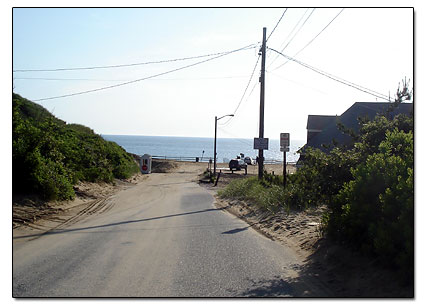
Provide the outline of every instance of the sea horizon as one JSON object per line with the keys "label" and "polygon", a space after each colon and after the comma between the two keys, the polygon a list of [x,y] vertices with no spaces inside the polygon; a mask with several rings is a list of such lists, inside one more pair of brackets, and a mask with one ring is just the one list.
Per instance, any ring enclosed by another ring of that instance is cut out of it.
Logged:
{"label": "sea horizon", "polygon": [[[158,157],[180,158],[184,159],[191,158],[195,159],[197,157],[201,160],[205,161],[213,157],[214,151],[214,137],[193,137],[171,136],[133,135],[116,135],[100,134],[104,139],[115,142],[126,150],[127,152],[139,155],[147,154]],[[230,159],[235,158],[241,153],[255,159],[259,152],[253,148],[253,143],[254,139],[240,138],[227,138],[219,137],[217,140],[217,158],[219,162],[228,162]],[[283,161],[283,152],[280,152],[279,139],[269,139],[269,149],[264,151],[265,160],[272,161]],[[299,148],[305,144],[305,141],[299,140],[292,140],[290,143],[290,150],[286,156],[286,160],[291,163],[297,161],[299,156],[296,152]]]}
{"label": "sea horizon", "polygon": [[[104,136],[128,136],[155,137],[168,137],[189,138],[193,138],[210,139],[214,140],[214,137],[198,136],[190,136],[170,135],[150,135],[130,134],[110,134],[98,133],[99,135]],[[217,139],[221,138],[222,139],[237,139],[250,140],[254,140],[254,138],[233,137],[219,137],[218,135]],[[278,140],[281,138],[277,137],[269,137],[270,140]],[[303,139],[291,139],[298,142],[303,141],[307,141]]]}

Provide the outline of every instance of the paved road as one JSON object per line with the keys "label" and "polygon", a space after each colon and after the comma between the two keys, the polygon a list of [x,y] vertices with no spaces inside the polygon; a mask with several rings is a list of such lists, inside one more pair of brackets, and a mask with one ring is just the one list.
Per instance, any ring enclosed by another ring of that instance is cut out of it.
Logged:
{"label": "paved road", "polygon": [[167,174],[153,174],[146,180],[135,186],[120,192],[106,201],[90,215],[81,218],[76,222],[42,235],[15,236],[13,243],[13,297],[233,297],[256,296],[322,296],[326,295],[316,282],[308,281],[296,275],[301,263],[291,250],[266,238],[252,229],[244,222],[221,210],[216,209],[213,204],[214,199],[209,192],[192,181],[194,175],[182,173]]}

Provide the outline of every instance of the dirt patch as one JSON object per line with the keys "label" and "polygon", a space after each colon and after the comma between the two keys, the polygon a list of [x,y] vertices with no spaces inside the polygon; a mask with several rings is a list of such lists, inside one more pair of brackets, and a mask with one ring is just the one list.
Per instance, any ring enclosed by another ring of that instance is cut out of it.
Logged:
{"label": "dirt patch", "polygon": [[[13,209],[12,225],[13,229],[20,228],[28,228],[42,231],[46,231],[74,221],[79,217],[97,212],[105,212],[109,206],[106,203],[107,198],[119,191],[149,178],[149,175],[139,173],[134,175],[130,178],[121,180],[117,179],[112,183],[102,183],[80,182],[73,187],[76,194],[75,200],[61,201],[45,201],[34,195],[24,195],[26,196],[15,195],[12,199],[12,211]],[[152,169],[152,173],[192,173],[196,176],[201,173],[207,168],[208,164],[204,163],[186,162],[163,160],[153,160]]]}
{"label": "dirt patch", "polygon": [[248,202],[233,200],[233,201],[221,199],[217,197],[215,203],[218,208],[223,208],[234,215],[244,220],[254,228],[273,240],[276,240],[289,246],[298,253],[298,255],[306,259],[313,253],[318,246],[319,241],[322,239],[321,224],[321,216],[325,209],[324,206],[303,211],[302,212],[292,211],[288,214],[284,211],[273,213],[263,210]]}
{"label": "dirt patch", "polygon": [[176,170],[179,166],[176,162],[160,160],[152,160],[152,164],[151,171],[153,173],[170,173]]}
{"label": "dirt patch", "polygon": [[[59,201],[45,201],[34,195],[15,195],[12,199],[12,212],[13,210],[12,225],[13,229],[20,227],[29,227],[44,230],[54,227],[64,222],[75,215],[84,210],[93,212],[95,206],[100,207],[104,203],[106,199],[115,193],[125,188],[137,184],[148,177],[139,173],[128,179],[119,180],[117,179],[112,183],[104,183],[80,182],[73,187],[76,194],[75,200]],[[54,221],[51,223],[46,223],[49,221]],[[39,223],[43,220],[43,224]]]}
{"label": "dirt patch", "polygon": [[195,179],[199,175],[203,173],[209,166],[209,164],[205,162],[191,162],[183,161],[169,160],[165,160],[153,159],[152,164],[152,173],[189,173],[194,174]]}

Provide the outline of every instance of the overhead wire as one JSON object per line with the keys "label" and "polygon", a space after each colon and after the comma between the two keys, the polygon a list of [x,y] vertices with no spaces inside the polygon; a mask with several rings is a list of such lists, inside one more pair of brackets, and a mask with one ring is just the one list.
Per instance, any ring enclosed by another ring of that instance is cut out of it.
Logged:
{"label": "overhead wire", "polygon": [[[239,108],[244,98],[252,80],[254,74],[256,70],[260,57],[259,55],[258,57],[255,64],[248,82],[242,95],[238,104],[233,113],[233,115],[235,115]],[[230,116],[228,120],[224,123],[220,125],[225,125],[229,123],[234,117],[235,116]]]}
{"label": "overhead wire", "polygon": [[[314,7],[308,17],[304,20],[303,24],[301,25],[293,36],[292,35],[294,31],[303,19],[309,9],[306,9],[305,13],[302,16],[294,27],[290,33],[281,45],[280,47],[284,45],[289,38],[291,39],[287,42],[287,44],[282,48],[281,52],[285,52],[284,51],[294,39],[310,18],[315,10],[315,8]],[[279,55],[276,55],[274,59],[269,63],[268,68],[279,58]]]}
{"label": "overhead wire", "polygon": [[[297,52],[292,56],[294,58],[307,47],[322,33],[323,33],[328,26],[343,12],[344,8],[342,8],[339,12],[324,28],[312,39],[303,47]],[[289,62],[289,60],[286,61],[272,70],[273,71],[283,66]]]}
{"label": "overhead wire", "polygon": [[278,26],[284,16],[288,9],[287,7],[285,10],[278,21],[273,29],[267,38],[266,41],[268,41],[270,37],[271,37],[275,30]]}
{"label": "overhead wire", "polygon": [[240,51],[250,49],[256,47],[252,44],[247,46],[224,53],[215,57],[206,59],[192,64],[177,68],[156,74],[149,76],[118,84],[89,90],[57,96],[37,99],[32,101],[41,101],[61,98],[68,97],[90,93],[99,91],[113,88],[123,86],[153,78],[164,75],[174,72],[189,68],[215,59]]}
{"label": "overhead wire", "polygon": [[306,14],[309,10],[309,8],[307,8],[303,14],[299,19],[295,26],[294,26],[290,32],[284,40],[281,45],[280,48],[283,46],[292,35],[293,33],[296,29],[305,16]]}
{"label": "overhead wire", "polygon": [[233,139],[234,139],[250,147],[253,147],[253,142],[247,139],[247,140],[240,138],[238,138],[238,136],[228,131],[221,127],[218,127],[220,131],[224,131],[223,132],[234,137]]}
{"label": "overhead wire", "polygon": [[315,8],[314,7],[308,17],[304,20],[303,24],[300,26],[296,32],[292,37],[287,43],[284,47],[281,52],[283,52],[294,39],[310,18],[314,12],[315,10]]}
{"label": "overhead wire", "polygon": [[13,72],[52,72],[64,71],[87,70],[102,69],[117,68],[130,67],[142,65],[155,64],[167,63],[181,61],[196,59],[207,57],[219,56],[220,55],[228,54],[231,51],[226,51],[224,52],[214,53],[210,54],[179,58],[162,60],[137,63],[124,64],[112,65],[99,66],[81,67],[62,68],[48,69],[21,69],[13,70]]}
{"label": "overhead wire", "polygon": [[239,108],[243,100],[246,93],[251,82],[257,66],[260,58],[260,56],[258,56],[257,60],[253,69],[250,77],[246,87],[242,96],[238,104],[233,113],[235,115]]}
{"label": "overhead wire", "polygon": [[[14,79],[23,80],[35,80],[56,81],[88,81],[105,82],[109,82],[109,81],[113,82],[117,82],[130,81],[130,79],[104,79],[82,78],[56,78],[36,77],[14,77]],[[212,77],[208,77],[186,78],[158,78],[152,80],[206,80],[223,79],[240,78],[244,78],[248,76],[249,75],[243,75],[239,76],[232,76]]]}
{"label": "overhead wire", "polygon": [[[247,96],[246,99],[247,101],[250,98],[254,90],[259,84],[259,82],[255,82],[255,83],[250,92]],[[233,117],[229,117],[229,119],[223,123],[218,125],[224,126],[228,125],[232,120]]]}
{"label": "overhead wire", "polygon": [[307,89],[315,91],[321,94],[322,94],[326,95],[327,93],[317,88],[315,88],[306,84],[304,84],[300,82],[290,79],[287,78],[281,75],[277,74],[273,72],[266,71],[269,75],[273,75],[273,77],[276,77],[284,80],[295,84]]}
{"label": "overhead wire", "polygon": [[270,50],[275,52],[294,62],[295,62],[313,71],[331,79],[356,89],[363,92],[385,100],[389,101],[389,97],[388,97],[384,94],[375,91],[356,84],[343,79],[343,78],[338,77],[309,65],[289,56],[282,53],[274,49],[270,48],[269,47]]}

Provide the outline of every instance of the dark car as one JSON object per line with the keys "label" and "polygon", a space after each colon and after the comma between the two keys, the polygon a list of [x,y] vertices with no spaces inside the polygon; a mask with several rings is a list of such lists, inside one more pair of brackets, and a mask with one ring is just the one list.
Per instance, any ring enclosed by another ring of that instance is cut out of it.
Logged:
{"label": "dark car", "polygon": [[229,167],[231,171],[236,170],[240,170],[246,168],[247,168],[247,164],[244,161],[240,159],[232,159],[229,163]]}
{"label": "dark car", "polygon": [[255,165],[255,161],[250,157],[248,156],[244,158],[244,162],[249,165]]}

